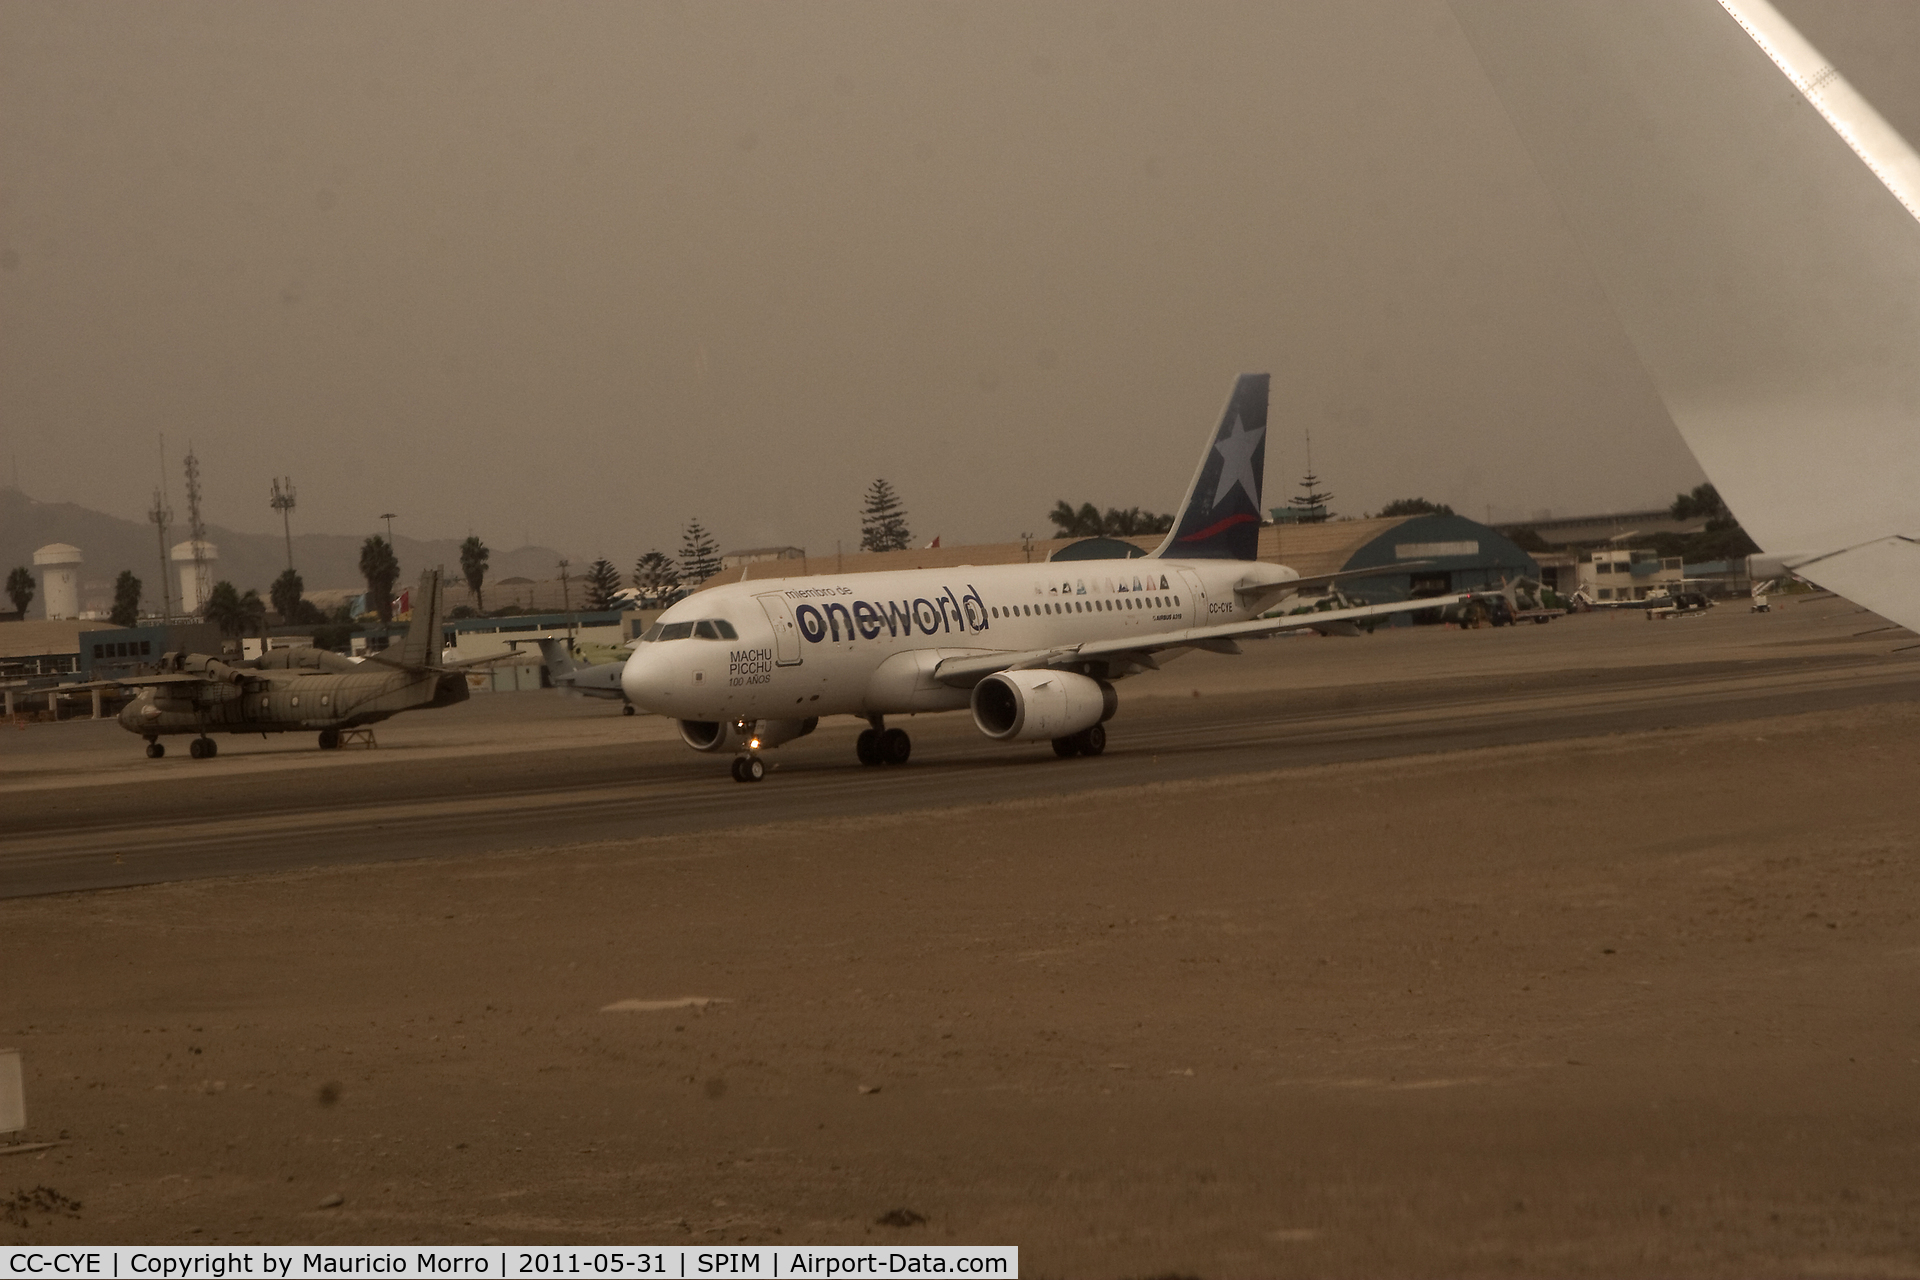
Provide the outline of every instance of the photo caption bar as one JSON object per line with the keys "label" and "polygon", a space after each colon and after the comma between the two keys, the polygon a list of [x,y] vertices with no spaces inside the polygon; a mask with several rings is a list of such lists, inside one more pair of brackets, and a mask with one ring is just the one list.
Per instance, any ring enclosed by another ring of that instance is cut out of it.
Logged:
{"label": "photo caption bar", "polygon": [[457,1276],[498,1278],[579,1276],[772,1278],[946,1276],[1018,1280],[1018,1246],[931,1246],[887,1249],[868,1246],[802,1246],[711,1248],[683,1246],[545,1246],[541,1247],[463,1246],[202,1246],[102,1247],[17,1246],[0,1253],[0,1277],[124,1277],[151,1280],[222,1280],[228,1277],[261,1277],[277,1280],[311,1277]]}

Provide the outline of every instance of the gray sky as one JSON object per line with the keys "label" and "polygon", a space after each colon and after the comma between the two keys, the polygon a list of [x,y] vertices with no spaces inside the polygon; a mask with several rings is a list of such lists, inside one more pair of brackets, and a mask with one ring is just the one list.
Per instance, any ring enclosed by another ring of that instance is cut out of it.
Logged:
{"label": "gray sky", "polygon": [[[859,495],[875,475],[894,481],[920,540],[985,541],[1041,530],[1056,498],[1171,510],[1237,371],[1273,371],[1268,503],[1294,493],[1311,428],[1316,469],[1348,515],[1415,493],[1496,519],[1658,504],[1700,479],[1441,0],[1292,4],[951,4],[9,3],[0,14],[0,468],[15,454],[26,491],[139,519],[156,480],[155,435],[166,431],[175,510],[185,441],[199,448],[212,522],[277,532],[267,478],[291,472],[300,491],[297,530],[370,533],[385,510],[413,537],[479,534],[500,549],[532,540],[627,563],[698,515],[725,546],[857,544]],[[1911,140],[1920,134],[1920,6],[1903,0],[1777,0],[1781,8]]]}

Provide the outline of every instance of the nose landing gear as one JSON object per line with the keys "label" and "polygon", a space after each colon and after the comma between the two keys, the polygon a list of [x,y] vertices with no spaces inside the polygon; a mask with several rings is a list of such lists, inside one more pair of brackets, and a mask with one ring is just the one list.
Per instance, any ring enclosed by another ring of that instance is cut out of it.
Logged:
{"label": "nose landing gear", "polygon": [[757,755],[743,755],[735,758],[731,768],[732,777],[738,782],[758,782],[764,779],[767,769],[765,761]]}

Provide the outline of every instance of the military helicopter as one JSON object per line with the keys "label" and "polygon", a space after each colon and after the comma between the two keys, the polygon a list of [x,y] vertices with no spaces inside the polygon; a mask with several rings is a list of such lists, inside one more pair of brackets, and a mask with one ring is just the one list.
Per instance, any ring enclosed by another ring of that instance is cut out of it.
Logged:
{"label": "military helicopter", "polygon": [[372,654],[360,661],[313,647],[269,651],[257,659],[234,661],[206,654],[172,653],[163,656],[156,673],[100,682],[95,686],[139,689],[139,694],[118,713],[120,726],[145,738],[150,759],[165,756],[164,736],[194,734],[188,754],[195,759],[212,758],[219,748],[210,733],[253,734],[317,731],[320,749],[338,748],[342,731],[382,721],[402,711],[448,706],[469,698],[465,675],[440,663],[441,598],[439,570],[423,573],[409,626],[398,648]]}

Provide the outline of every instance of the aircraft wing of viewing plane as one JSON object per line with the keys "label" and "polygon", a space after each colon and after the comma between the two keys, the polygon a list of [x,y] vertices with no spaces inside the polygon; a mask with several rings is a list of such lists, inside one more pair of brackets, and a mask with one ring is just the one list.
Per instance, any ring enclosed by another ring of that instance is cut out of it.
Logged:
{"label": "aircraft wing of viewing plane", "polygon": [[[1687,444],[1747,532],[1783,567],[1911,629],[1920,630],[1920,164],[1911,146],[1764,0],[1450,0],[1464,33]],[[1756,567],[1754,577],[1778,576],[1778,568]]]}
{"label": "aircraft wing of viewing plane", "polygon": [[1257,616],[1290,592],[1347,577],[1380,576],[1378,569],[1304,579],[1289,568],[1257,561],[1269,379],[1265,374],[1239,377],[1216,429],[1210,435],[1173,529],[1148,557],[834,575],[732,583],[699,591],[664,612],[625,662],[620,684],[631,703],[677,720],[683,740],[697,751],[735,753],[733,777],[757,782],[767,770],[757,751],[809,734],[823,715],[852,714],[869,722],[855,744],[862,764],[905,764],[912,750],[908,735],[884,717],[967,708],[986,737],[1009,742],[1051,741],[1056,754],[1098,756],[1107,744],[1104,724],[1118,709],[1114,683],[1193,649],[1238,653],[1236,640],[1297,630],[1349,632],[1356,621],[1452,604],[1467,597],[1453,595],[1274,618]]}

